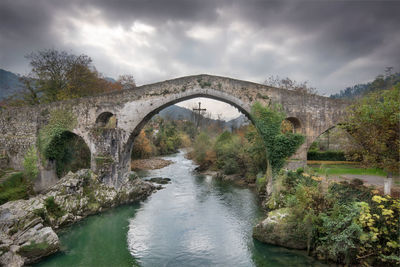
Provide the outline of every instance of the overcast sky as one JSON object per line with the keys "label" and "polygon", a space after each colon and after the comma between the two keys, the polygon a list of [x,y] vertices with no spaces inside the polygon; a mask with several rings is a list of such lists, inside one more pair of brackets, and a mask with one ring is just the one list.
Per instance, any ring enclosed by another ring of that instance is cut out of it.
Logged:
{"label": "overcast sky", "polygon": [[30,52],[47,48],[55,48],[78,54],[84,53],[92,58],[97,69],[106,76],[116,78],[121,74],[133,74],[139,85],[187,75],[205,73],[225,76],[262,83],[270,75],[287,76],[299,81],[307,80],[323,95],[329,95],[354,84],[370,81],[377,75],[384,72],[385,67],[391,66],[400,71],[400,1],[323,1],[262,1],[174,0],[170,1],[118,0],[0,0],[0,68],[23,74],[29,71],[28,61],[23,57]]}

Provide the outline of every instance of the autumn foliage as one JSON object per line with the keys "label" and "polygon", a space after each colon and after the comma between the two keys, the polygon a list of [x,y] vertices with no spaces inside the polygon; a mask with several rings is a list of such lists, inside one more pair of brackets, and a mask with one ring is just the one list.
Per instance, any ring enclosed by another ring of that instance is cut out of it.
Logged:
{"label": "autumn foliage", "polygon": [[131,75],[121,75],[118,81],[112,81],[106,78],[96,70],[92,63],[92,59],[88,56],[83,54],[79,55],[71,54],[65,51],[60,51],[53,49],[47,49],[34,52],[26,56],[29,61],[31,69],[30,74],[19,77],[23,90],[8,100],[5,106],[10,105],[33,105],[88,96],[127,89],[131,89],[135,87],[135,81]]}

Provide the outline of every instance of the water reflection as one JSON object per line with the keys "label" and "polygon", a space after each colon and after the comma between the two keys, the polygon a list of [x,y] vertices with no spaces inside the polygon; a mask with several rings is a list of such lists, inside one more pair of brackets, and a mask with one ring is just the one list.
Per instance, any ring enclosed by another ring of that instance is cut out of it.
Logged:
{"label": "water reflection", "polygon": [[[192,161],[185,159],[182,152],[172,157],[165,158],[174,161],[173,164],[162,169],[149,172],[149,177],[161,176],[171,178],[172,182],[163,190],[152,196],[142,207],[131,220],[128,235],[129,250],[142,266],[277,266],[297,264],[301,266],[308,266],[315,263],[313,259],[279,248],[271,247],[254,241],[251,236],[252,232],[252,227],[262,214],[259,208],[255,194],[249,189],[235,186],[225,182],[213,179],[209,176],[199,175],[193,172],[195,166]],[[275,252],[278,256],[283,250],[282,259],[275,256]]]}

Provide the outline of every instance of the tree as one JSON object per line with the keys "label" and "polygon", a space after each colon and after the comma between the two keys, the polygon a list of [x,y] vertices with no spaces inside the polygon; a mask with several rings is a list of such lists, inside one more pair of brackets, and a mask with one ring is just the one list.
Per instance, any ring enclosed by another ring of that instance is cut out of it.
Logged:
{"label": "tree", "polygon": [[136,84],[133,75],[127,74],[123,75],[120,75],[117,82],[118,83],[120,84],[123,90],[133,89],[136,88]]}
{"label": "tree", "polygon": [[399,162],[399,148],[400,142],[399,138],[400,116],[400,83],[398,83],[389,90],[376,91],[360,99],[354,104],[349,107],[346,123],[343,127],[347,130],[352,137],[360,144],[358,154],[362,156],[362,161],[365,166],[381,168],[393,173],[398,173],[400,165]]}
{"label": "tree", "polygon": [[50,102],[59,100],[59,95],[64,93],[66,96],[66,91],[72,89],[67,87],[69,87],[74,79],[77,80],[82,73],[80,73],[83,69],[86,73],[92,61],[87,55],[81,55],[77,56],[66,52],[53,49],[49,49],[33,52],[25,57],[30,61],[32,69],[29,79],[36,81],[35,87],[37,92],[42,94],[42,100],[45,102]]}
{"label": "tree", "polygon": [[34,52],[26,56],[32,69],[29,74],[20,78],[24,87],[22,92],[16,101],[17,104],[22,101],[22,104],[28,104],[32,105],[86,96],[116,90],[121,90],[121,86],[114,86],[103,78],[99,72],[92,66],[92,59],[88,56],[83,54],[79,55],[71,54],[65,51],[60,51],[53,49],[47,49]]}
{"label": "tree", "polygon": [[22,76],[19,80],[22,82],[23,86],[22,101],[30,105],[34,105],[39,104],[40,100],[39,94],[35,87],[35,81],[32,79],[31,78]]}
{"label": "tree", "polygon": [[152,146],[151,142],[147,136],[146,132],[143,130],[141,130],[140,134],[136,137],[132,153],[133,158],[147,158],[154,155],[153,147]]}
{"label": "tree", "polygon": [[316,94],[317,92],[316,88],[312,87],[308,85],[308,81],[300,82],[298,82],[295,80],[290,79],[289,77],[283,78],[276,76],[270,75],[264,82],[264,84],[269,86],[281,88],[295,91],[306,94]]}

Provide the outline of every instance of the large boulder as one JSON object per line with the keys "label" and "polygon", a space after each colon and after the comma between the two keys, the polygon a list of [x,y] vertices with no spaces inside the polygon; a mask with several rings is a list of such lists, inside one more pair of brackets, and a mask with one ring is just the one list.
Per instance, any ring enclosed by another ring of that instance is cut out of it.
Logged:
{"label": "large boulder", "polygon": [[299,231],[298,225],[290,220],[290,209],[286,208],[282,208],[269,212],[266,218],[256,225],[253,230],[253,237],[262,242],[294,249],[307,249],[307,243],[306,234]]}
{"label": "large boulder", "polygon": [[39,196],[28,200],[19,200],[6,203],[0,207],[0,265],[5,266],[22,266],[27,263],[33,262],[39,258],[49,255],[55,252],[59,249],[59,238],[51,227],[43,225],[44,221],[35,211],[43,208],[43,201]]}
{"label": "large boulder", "polygon": [[40,258],[51,254],[59,250],[59,239],[58,237],[51,227],[45,227],[41,224],[39,224],[25,232],[18,238],[17,243],[20,246],[17,253],[26,258],[25,263],[35,262],[34,261]]}

